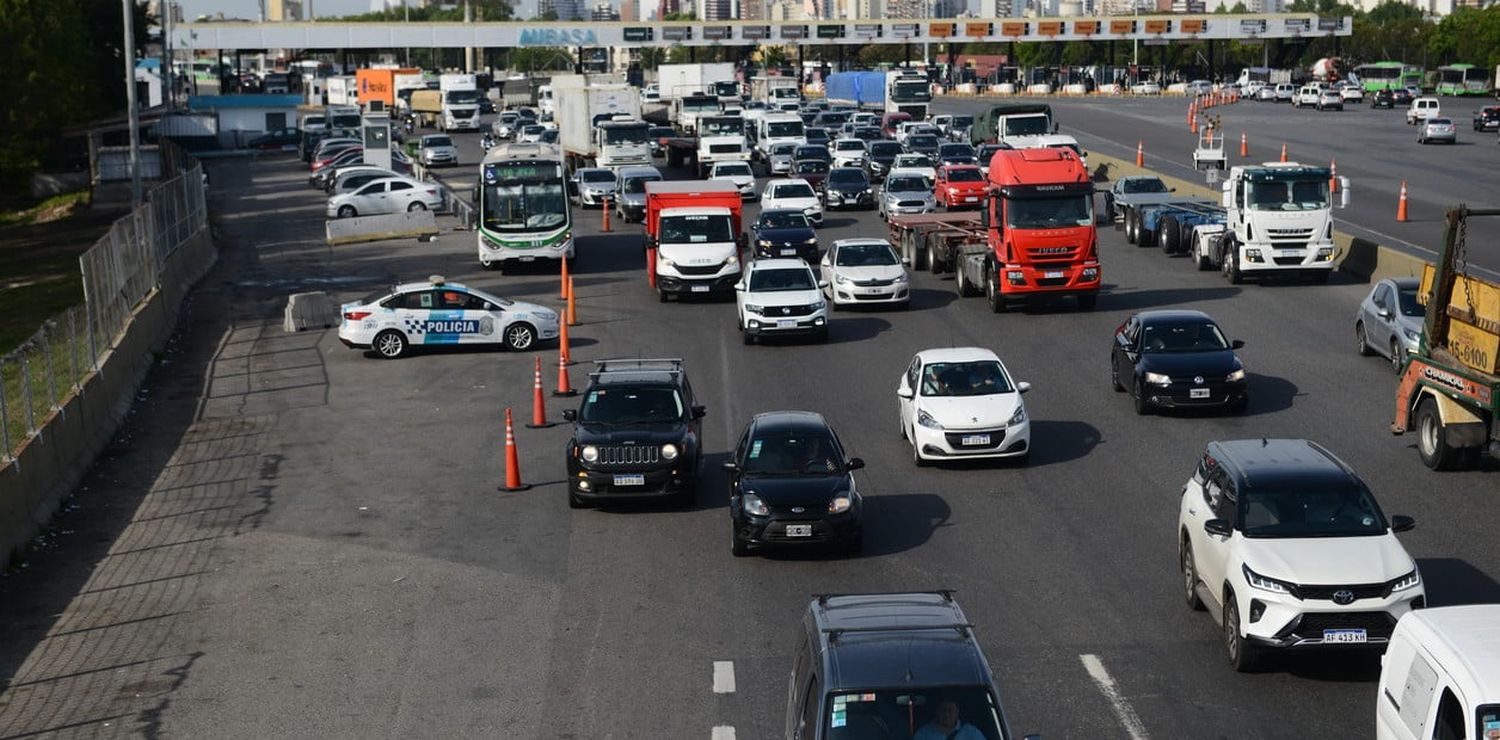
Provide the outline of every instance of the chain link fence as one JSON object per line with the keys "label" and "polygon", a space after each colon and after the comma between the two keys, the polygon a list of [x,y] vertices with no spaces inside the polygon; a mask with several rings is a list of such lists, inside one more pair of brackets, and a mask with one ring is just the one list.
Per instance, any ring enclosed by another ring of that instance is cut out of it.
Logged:
{"label": "chain link fence", "polygon": [[36,333],[17,348],[0,357],[0,463],[9,462],[18,448],[37,434],[48,418],[79,386],[84,377],[98,369],[100,359],[113,347],[137,305],[161,284],[163,263],[179,248],[208,226],[202,167],[187,154],[174,152],[177,176],[150,189],[142,205],[120,219],[79,259],[86,301],[48,320]]}

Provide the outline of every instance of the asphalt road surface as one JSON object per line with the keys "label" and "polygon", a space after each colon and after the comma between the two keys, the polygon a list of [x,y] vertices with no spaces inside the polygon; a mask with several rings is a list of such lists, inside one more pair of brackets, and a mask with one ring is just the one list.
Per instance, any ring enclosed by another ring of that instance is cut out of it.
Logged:
{"label": "asphalt road surface", "polygon": [[[1500,183],[1495,174],[1500,162],[1497,134],[1472,131],[1472,113],[1480,107],[1495,103],[1491,98],[1441,98],[1442,113],[1457,123],[1457,145],[1418,145],[1416,127],[1406,125],[1404,108],[1373,110],[1367,104],[1323,112],[1310,108],[1296,109],[1285,103],[1246,101],[1205,111],[1206,115],[1220,117],[1222,131],[1228,135],[1229,165],[1277,160],[1284,142],[1291,160],[1319,166],[1335,163],[1339,174],[1351,180],[1351,206],[1336,213],[1339,229],[1431,260],[1442,243],[1445,210],[1464,202],[1473,207],[1500,207]],[[1123,99],[1101,98],[1063,98],[1047,99],[1064,134],[1074,135],[1085,149],[1133,161],[1138,141],[1144,145],[1146,167],[1194,182],[1204,182],[1204,174],[1192,170],[1192,154],[1198,139],[1187,128],[1187,100],[1179,97]],[[1469,228],[1470,262],[1500,274],[1500,218],[1472,219]],[[934,104],[934,112],[979,112],[999,99],[943,98]],[[1407,181],[1410,222],[1395,221],[1401,182]],[[1238,157],[1240,133],[1247,134],[1250,158]]]}
{"label": "asphalt road surface", "polygon": [[[472,232],[447,233],[437,242],[321,246],[322,197],[306,187],[304,166],[285,156],[215,163],[212,203],[222,256],[137,400],[126,428],[87,477],[45,546],[0,587],[0,737],[67,736],[696,738],[732,726],[740,739],[780,734],[796,626],[812,593],[955,588],[998,675],[1013,728],[1054,738],[1369,737],[1379,660],[1359,653],[1291,656],[1254,675],[1232,673],[1212,620],[1182,605],[1174,539],[1179,491],[1209,439],[1300,436],[1324,442],[1365,476],[1387,512],[1414,515],[1419,526],[1401,539],[1419,561],[1432,604],[1500,601],[1494,511],[1500,465],[1439,476],[1422,467],[1409,439],[1389,436],[1395,382],[1387,362],[1356,356],[1351,319],[1365,284],[1229,286],[1219,277],[1101,231],[1105,292],[1090,314],[1063,305],[994,316],[980,299],[957,299],[951,279],[917,275],[911,311],[837,313],[828,345],[740,345],[732,303],[657,303],[643,276],[639,225],[599,234],[599,211],[577,211],[579,316],[571,381],[585,383],[589,360],[621,356],[681,357],[706,404],[706,475],[694,507],[568,510],[561,481],[567,427],[517,431],[527,492],[500,493],[503,408],[528,419],[534,356],[541,356],[549,389],[557,355],[450,348],[386,362],[341,346],[333,330],[283,334],[280,313],[289,293],[328,289],[342,301],[434,272],[518,299],[557,303],[558,278],[549,266],[505,275],[478,269]],[[822,411],[868,468],[857,475],[867,499],[866,552],[858,558],[806,552],[732,558],[720,460],[751,414],[779,408]],[[895,383],[914,351],[949,344],[991,346],[1029,383],[1034,448],[1030,464],[915,467],[896,427]],[[1138,415],[1109,387],[1106,360],[1112,330],[1133,311],[1164,306],[1204,308],[1245,346],[1253,401],[1247,415]],[[821,239],[884,234],[873,212],[831,214]],[[715,663],[733,674],[733,691],[715,692]],[[472,136],[461,135],[466,167],[478,160]],[[1358,158],[1339,163],[1358,179]]]}

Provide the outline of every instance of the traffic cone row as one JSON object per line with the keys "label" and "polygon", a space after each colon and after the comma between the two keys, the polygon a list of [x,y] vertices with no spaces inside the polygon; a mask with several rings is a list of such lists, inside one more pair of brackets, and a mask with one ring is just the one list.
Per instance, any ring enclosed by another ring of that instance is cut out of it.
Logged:
{"label": "traffic cone row", "polygon": [[1408,222],[1408,198],[1407,183],[1403,180],[1401,184],[1396,219],[1397,222]]}
{"label": "traffic cone row", "polygon": [[576,310],[575,289],[574,279],[570,276],[568,279],[567,288],[566,311],[565,322],[570,326],[574,326],[578,325]]}
{"label": "traffic cone row", "polygon": [[[567,301],[566,315],[559,322],[559,338],[557,386],[552,395],[558,397],[576,396],[579,392],[572,387],[568,370],[572,363],[568,326],[577,324],[573,277],[567,275],[567,268],[565,260],[562,272],[565,276],[564,289]],[[531,486],[523,483],[520,470],[518,448],[515,435],[512,408],[506,407],[505,412],[504,449],[503,461],[505,482],[498,490],[510,492],[528,490]],[[555,425],[547,419],[541,374],[542,358],[536,357],[534,363],[533,396],[533,411],[531,423],[527,424],[527,428],[545,428]]]}

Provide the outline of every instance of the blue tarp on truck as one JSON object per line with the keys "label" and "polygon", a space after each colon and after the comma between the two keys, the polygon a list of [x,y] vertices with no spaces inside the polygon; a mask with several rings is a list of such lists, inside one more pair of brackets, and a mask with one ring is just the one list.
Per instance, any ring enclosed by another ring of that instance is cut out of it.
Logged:
{"label": "blue tarp on truck", "polygon": [[831,103],[853,105],[861,108],[874,109],[884,109],[886,73],[875,71],[862,71],[860,72],[839,72],[831,74],[826,81],[826,98]]}

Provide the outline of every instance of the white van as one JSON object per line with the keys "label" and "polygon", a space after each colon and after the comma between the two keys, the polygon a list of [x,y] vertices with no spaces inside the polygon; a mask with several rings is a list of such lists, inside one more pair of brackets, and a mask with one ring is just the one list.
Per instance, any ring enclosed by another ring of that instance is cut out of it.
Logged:
{"label": "white van", "polygon": [[1417,609],[1406,614],[1398,621],[1382,660],[1382,669],[1377,688],[1376,740],[1424,740],[1428,738],[1483,739],[1500,738],[1500,604]]}
{"label": "white van", "polygon": [[1418,97],[1412,101],[1411,105],[1406,115],[1407,123],[1413,125],[1435,117],[1440,117],[1440,100],[1435,97]]}
{"label": "white van", "polygon": [[1293,100],[1294,107],[1317,107],[1320,96],[1320,88],[1314,85],[1304,85],[1298,91]]}

